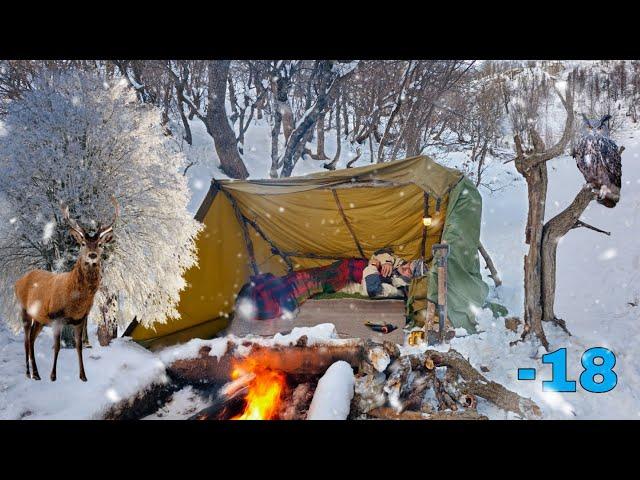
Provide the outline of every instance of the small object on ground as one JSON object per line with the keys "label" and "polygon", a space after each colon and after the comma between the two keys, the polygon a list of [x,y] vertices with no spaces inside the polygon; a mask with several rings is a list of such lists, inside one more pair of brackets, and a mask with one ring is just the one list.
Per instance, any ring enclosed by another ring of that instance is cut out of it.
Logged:
{"label": "small object on ground", "polygon": [[408,344],[412,346],[418,345],[423,342],[424,342],[425,338],[425,331],[422,329],[418,329],[410,331],[408,339]]}
{"label": "small object on ground", "polygon": [[376,323],[367,321],[363,324],[371,329],[371,330],[382,333],[387,334],[397,329],[397,326],[390,323]]}
{"label": "small object on ground", "polygon": [[518,328],[521,323],[520,319],[517,317],[509,317],[504,319],[506,329],[516,332]]}

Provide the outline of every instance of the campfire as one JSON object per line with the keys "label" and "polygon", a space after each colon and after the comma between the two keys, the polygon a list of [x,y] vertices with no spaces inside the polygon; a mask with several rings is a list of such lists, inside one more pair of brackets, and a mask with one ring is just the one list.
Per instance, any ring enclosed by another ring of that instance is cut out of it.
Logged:
{"label": "campfire", "polygon": [[231,418],[231,420],[272,420],[279,410],[282,402],[282,396],[287,386],[286,377],[282,372],[261,366],[254,358],[250,357],[239,361],[235,365],[231,375],[233,380],[243,380],[247,385],[247,392],[245,398],[246,403],[242,413]]}
{"label": "campfire", "polygon": [[328,339],[310,344],[304,336],[288,344],[261,344],[252,340],[229,341],[225,353],[213,356],[209,346],[202,346],[197,356],[176,360],[168,368],[171,377],[182,384],[209,385],[214,393],[211,405],[191,418],[202,420],[250,420],[365,419],[369,418],[422,420],[453,419],[479,420],[488,418],[477,411],[479,397],[522,418],[540,418],[540,409],[535,403],[488,379],[453,348],[446,352],[427,350],[402,356],[398,345],[388,342],[378,343],[356,339]]}

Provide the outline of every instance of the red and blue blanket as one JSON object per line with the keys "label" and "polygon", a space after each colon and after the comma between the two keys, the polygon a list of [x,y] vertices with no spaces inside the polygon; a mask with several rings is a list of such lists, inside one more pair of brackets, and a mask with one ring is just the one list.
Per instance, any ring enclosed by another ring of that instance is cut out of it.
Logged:
{"label": "red and blue blanket", "polygon": [[281,277],[268,273],[252,276],[249,282],[243,286],[238,295],[236,306],[241,302],[250,301],[255,308],[251,309],[253,318],[262,320],[276,318],[288,312],[293,312],[306,300],[316,294],[336,292],[351,282],[361,283],[364,269],[369,262],[364,259],[344,259],[325,266],[295,271]]}

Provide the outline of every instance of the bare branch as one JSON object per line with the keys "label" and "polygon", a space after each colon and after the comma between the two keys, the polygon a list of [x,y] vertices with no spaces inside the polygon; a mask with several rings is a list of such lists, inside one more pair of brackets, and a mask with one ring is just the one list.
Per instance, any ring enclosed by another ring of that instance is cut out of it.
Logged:
{"label": "bare branch", "polygon": [[605,231],[603,230],[586,223],[580,220],[577,220],[575,224],[572,228],[578,228],[582,227],[590,229],[600,233],[602,233],[609,236],[611,235],[611,232]]}

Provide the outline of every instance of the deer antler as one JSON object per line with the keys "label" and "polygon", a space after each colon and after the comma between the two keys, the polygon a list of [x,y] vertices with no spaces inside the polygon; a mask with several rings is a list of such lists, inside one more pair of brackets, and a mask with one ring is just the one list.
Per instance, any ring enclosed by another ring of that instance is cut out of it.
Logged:
{"label": "deer antler", "polygon": [[83,237],[85,237],[85,233],[83,228],[79,226],[79,225],[74,219],[70,218],[68,205],[61,203],[61,207],[63,214],[63,218],[66,220],[70,227],[72,229],[78,233]]}
{"label": "deer antler", "polygon": [[114,195],[112,195],[111,198],[111,202],[113,203],[115,211],[114,216],[112,222],[108,225],[104,227],[100,227],[99,232],[99,237],[101,237],[107,233],[113,230],[113,227],[117,220],[119,216],[119,212],[120,212],[119,206]]}

